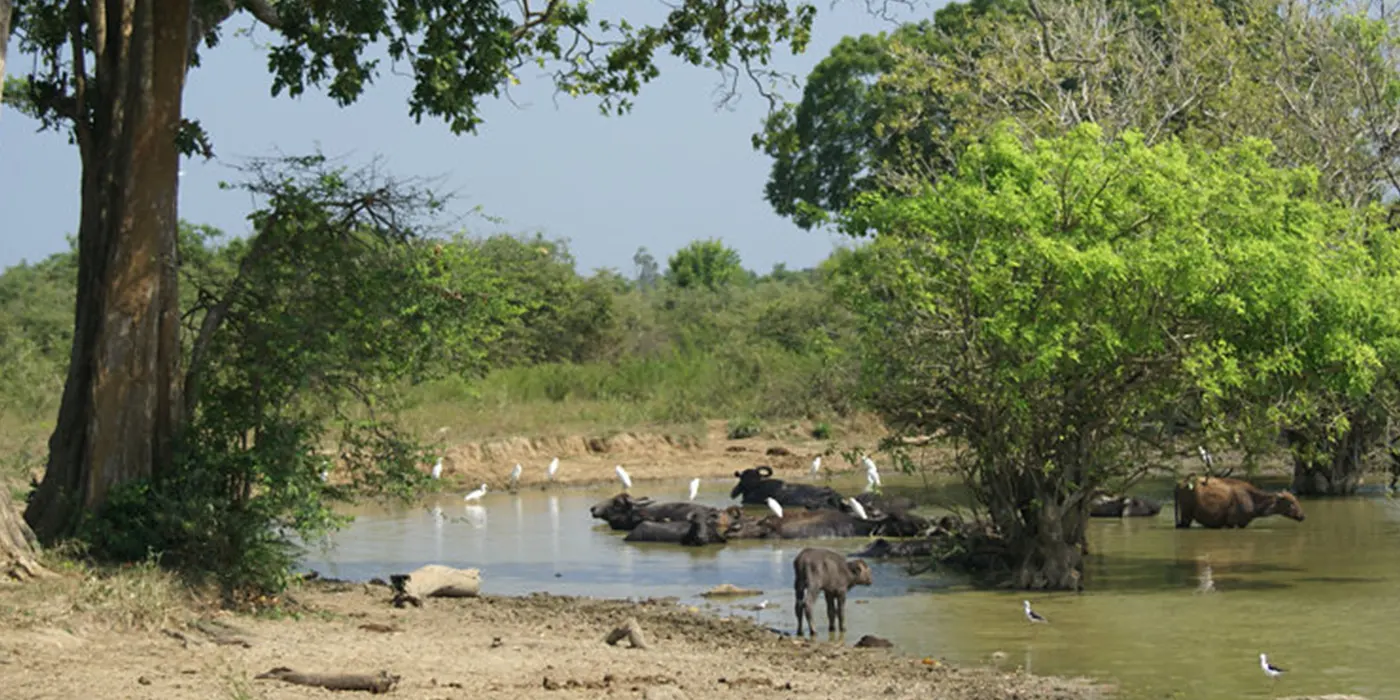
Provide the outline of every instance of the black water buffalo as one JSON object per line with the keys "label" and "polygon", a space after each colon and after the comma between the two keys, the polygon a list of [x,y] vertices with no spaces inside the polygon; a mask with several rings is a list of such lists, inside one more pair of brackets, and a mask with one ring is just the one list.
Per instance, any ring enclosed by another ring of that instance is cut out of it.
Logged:
{"label": "black water buffalo", "polygon": [[1090,516],[1105,518],[1132,517],[1150,517],[1155,516],[1161,511],[1161,504],[1153,500],[1128,496],[1104,496],[1096,497],[1090,504]]}
{"label": "black water buffalo", "polygon": [[730,539],[813,539],[865,537],[874,536],[907,537],[918,535],[931,525],[926,519],[905,513],[888,513],[877,518],[861,519],[847,512],[826,509],[787,512],[780,518],[774,515],[758,518],[743,515],[731,522],[725,534]]}
{"label": "black water buffalo", "polygon": [[722,531],[729,520],[723,511],[715,510],[710,513],[691,512],[684,521],[668,521],[664,522],[644,521],[639,524],[623,539],[627,542],[643,542],[676,543],[687,546],[699,546],[724,543],[728,540]]}
{"label": "black water buffalo", "polygon": [[839,553],[826,549],[808,548],[801,551],[794,559],[794,586],[798,636],[802,635],[803,622],[805,617],[809,634],[815,635],[812,608],[819,593],[823,594],[826,602],[829,630],[845,632],[845,602],[849,590],[857,585],[873,585],[873,574],[868,564],[860,559],[848,561]]}
{"label": "black water buffalo", "polygon": [[[784,507],[805,507],[809,509],[832,509],[852,513],[852,507],[840,493],[828,487],[809,484],[793,484],[772,477],[773,471],[771,467],[765,465],[734,473],[740,482],[731,490],[731,498],[742,497],[742,503],[749,505],[763,505],[770,496]],[[889,497],[866,491],[854,497],[872,518],[884,513],[907,512],[918,505],[912,499],[905,497]]]}
{"label": "black water buffalo", "polygon": [[730,498],[742,498],[741,503],[752,505],[763,505],[770,496],[784,507],[806,507],[810,509],[825,509],[840,510],[842,506],[842,496],[832,488],[807,484],[791,484],[779,479],[772,478],[773,471],[770,466],[764,465],[734,473],[739,482],[731,491]]}
{"label": "black water buffalo", "polygon": [[592,517],[605,521],[614,530],[632,530],[645,522],[665,522],[686,523],[690,514],[717,515],[721,518],[719,526],[721,532],[728,528],[730,520],[741,511],[737,506],[724,510],[705,505],[686,502],[655,503],[648,497],[635,498],[625,492],[590,507]]}

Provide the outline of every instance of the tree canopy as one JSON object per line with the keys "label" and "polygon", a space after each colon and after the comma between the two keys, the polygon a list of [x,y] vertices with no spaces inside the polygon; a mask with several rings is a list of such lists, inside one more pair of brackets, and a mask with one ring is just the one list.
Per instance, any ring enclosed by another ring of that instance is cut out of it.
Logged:
{"label": "tree canopy", "polygon": [[1004,561],[1017,587],[1077,587],[1088,501],[1097,489],[1133,473],[1130,453],[1152,443],[1142,426],[1193,389],[1222,401],[1243,396],[1282,399],[1308,382],[1323,381],[1334,389],[1363,394],[1374,385],[1382,356],[1393,362],[1394,326],[1391,295],[1395,268],[1386,263],[1396,239],[1373,212],[1358,212],[1320,197],[1317,170],[1272,168],[1270,144],[1254,139],[1216,150],[1170,140],[1151,145],[1135,130],[1109,140],[1095,124],[1080,124],[1063,137],[1030,139],[1021,129],[1005,124],[963,152],[953,173],[911,195],[863,193],[841,223],[848,233],[877,237],[845,262],[846,289],[865,324],[870,398],[895,428],[921,434],[941,429],[968,448],[960,467],[1008,546]]}

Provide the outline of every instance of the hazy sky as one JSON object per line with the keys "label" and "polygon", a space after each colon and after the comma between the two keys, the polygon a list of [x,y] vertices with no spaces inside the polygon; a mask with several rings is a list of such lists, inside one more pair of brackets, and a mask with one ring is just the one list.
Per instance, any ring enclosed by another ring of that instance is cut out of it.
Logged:
{"label": "hazy sky", "polygon": [[[217,189],[217,181],[236,175],[227,165],[249,156],[305,153],[316,147],[359,163],[379,154],[396,175],[439,176],[459,195],[455,205],[461,213],[476,205],[505,221],[497,225],[474,217],[465,221],[472,234],[539,231],[549,238],[568,238],[581,272],[608,266],[630,275],[634,251],[645,245],[660,262],[691,239],[716,237],[740,251],[746,267],[764,273],[779,261],[798,269],[821,261],[843,238],[823,232],[803,232],[773,212],[761,196],[771,160],[751,148],[750,137],[760,126],[768,105],[749,85],[737,106],[715,110],[718,73],[665,60],[660,77],[644,88],[632,113],[619,117],[601,117],[594,101],[559,96],[556,109],[550,84],[527,69],[512,94],[520,109],[503,100],[489,103],[479,135],[455,136],[439,121],[412,122],[405,102],[412,81],[384,70],[358,103],[344,110],[315,90],[296,100],[270,96],[265,54],[247,38],[233,37],[231,29],[252,23],[240,14],[217,49],[205,53],[202,66],[191,73],[185,96],[185,115],[201,120],[213,138],[218,160],[186,159],[180,194],[180,217],[244,236],[250,204],[247,194]],[[62,251],[77,225],[79,164],[76,150],[61,133],[36,131],[39,124],[9,109],[0,112],[0,268]],[[802,77],[844,35],[891,30],[894,24],[866,12],[866,3],[847,0],[834,7],[820,2],[815,37],[805,54],[794,57],[784,50],[776,67]],[[31,64],[31,57],[12,54],[8,70],[21,75]],[[925,17],[940,0],[917,11]],[[801,95],[795,87],[784,94],[794,100]]]}

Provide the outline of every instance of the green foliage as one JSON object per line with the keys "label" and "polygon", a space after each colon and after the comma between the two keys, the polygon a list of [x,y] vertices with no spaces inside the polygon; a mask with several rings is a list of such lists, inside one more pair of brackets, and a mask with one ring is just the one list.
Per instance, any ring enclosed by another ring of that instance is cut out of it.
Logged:
{"label": "green foliage", "polygon": [[821,440],[828,440],[832,438],[833,434],[831,425],[826,422],[820,422],[815,424],[811,432],[813,438]]}
{"label": "green foliage", "polygon": [[727,437],[731,440],[737,440],[755,437],[761,434],[762,430],[762,425],[757,419],[750,417],[730,420],[727,427]]}
{"label": "green foliage", "polygon": [[1318,197],[1315,171],[1272,169],[1269,144],[1255,140],[1216,152],[1172,142],[1149,147],[1135,132],[1107,141],[1094,125],[1082,125],[1064,137],[1023,143],[1024,134],[1004,126],[963,154],[956,173],[910,197],[865,193],[842,223],[852,235],[877,234],[877,241],[843,260],[845,296],[860,310],[867,346],[870,399],[896,428],[918,434],[942,429],[971,448],[962,463],[969,486],[1011,547],[1007,559],[1018,587],[1074,587],[1089,495],[1111,479],[1128,476],[1141,425],[1189,392],[1204,393],[1208,411],[1231,401],[1288,398],[1302,376],[1318,373],[1328,385],[1366,392],[1375,384],[1378,337],[1356,327],[1362,309],[1392,306],[1370,281],[1368,246],[1389,249],[1391,234]]}
{"label": "green foliage", "polygon": [[695,241],[679,250],[669,258],[666,279],[672,286],[683,289],[701,287],[717,290],[743,280],[747,275],[742,266],[739,254],[718,240]]}
{"label": "green foliage", "polygon": [[[642,85],[658,76],[657,53],[675,55],[687,64],[720,69],[730,81],[742,72],[762,78],[776,46],[783,43],[800,53],[808,43],[816,9],[812,4],[765,0],[737,5],[692,1],[667,12],[660,23],[637,26],[623,19],[596,19],[588,2],[548,2],[537,6],[505,4],[489,0],[417,0],[405,3],[355,0],[327,3],[307,0],[243,3],[195,1],[191,41],[193,49],[214,47],[222,40],[225,22],[238,10],[247,11],[276,37],[269,44],[267,64],[273,93],[297,97],[313,86],[321,88],[340,105],[355,103],[383,69],[374,54],[384,48],[390,59],[414,78],[407,108],[416,121],[426,116],[442,119],[454,133],[474,132],[482,122],[481,99],[498,97],[524,69],[544,69],[560,93],[597,96],[602,113],[625,113]],[[91,34],[87,13],[71,12],[69,2],[56,0],[15,0],[13,53],[35,56],[37,65],[12,100],[52,128],[74,119],[76,68],[69,49],[71,37]],[[188,121],[181,135],[182,151],[212,155],[208,137],[196,121]],[[90,72],[97,63],[89,44],[82,64]],[[200,64],[197,50],[191,64]]]}
{"label": "green foliage", "polygon": [[151,481],[119,485],[107,507],[88,521],[82,534],[95,555],[124,561],[152,554],[187,571],[213,574],[230,592],[283,588],[297,554],[293,541],[315,542],[347,521],[333,510],[337,503],[364,497],[408,497],[421,485],[428,451],[392,420],[402,387],[451,374],[477,375],[489,365],[488,347],[520,313],[481,246],[459,238],[443,244],[429,239],[428,217],[442,205],[430,192],[310,157],[253,162],[244,188],[267,204],[252,215],[254,237],[211,247],[219,234],[206,228],[186,228],[181,269],[190,280],[185,316],[191,324],[186,401],[195,409],[183,434],[174,468]]}

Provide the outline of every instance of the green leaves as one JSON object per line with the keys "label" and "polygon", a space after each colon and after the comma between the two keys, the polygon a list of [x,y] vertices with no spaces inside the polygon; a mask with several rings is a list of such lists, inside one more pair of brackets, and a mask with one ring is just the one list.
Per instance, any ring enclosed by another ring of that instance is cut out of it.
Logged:
{"label": "green leaves", "polygon": [[[1209,411],[1221,412],[1231,405],[1277,403],[1304,389],[1368,393],[1396,337],[1393,294],[1394,268],[1378,268],[1373,250],[1392,250],[1395,234],[1371,218],[1318,198],[1316,172],[1272,168],[1268,143],[1251,140],[1216,152],[1174,141],[1150,145],[1133,132],[1108,140],[1095,124],[1080,125],[1061,138],[1024,140],[1024,131],[1005,123],[965,151],[955,173],[911,196],[865,192],[841,222],[851,235],[877,235],[845,264],[845,289],[864,321],[872,399],[893,424],[914,431],[946,430],[976,452],[970,475],[994,515],[1032,496],[1063,500],[1131,472],[1121,457],[1143,425],[1191,395],[1203,395]],[[997,522],[1009,534],[1038,526],[1018,516]]]}

